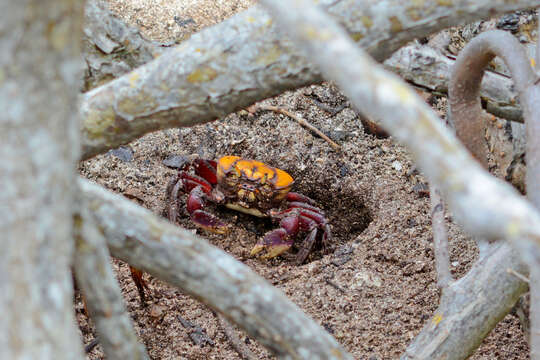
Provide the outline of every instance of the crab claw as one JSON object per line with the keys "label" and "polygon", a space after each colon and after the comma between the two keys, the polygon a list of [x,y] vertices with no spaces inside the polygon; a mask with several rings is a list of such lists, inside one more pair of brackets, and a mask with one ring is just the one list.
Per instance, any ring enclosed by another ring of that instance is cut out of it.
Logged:
{"label": "crab claw", "polygon": [[219,234],[225,234],[230,230],[227,224],[223,222],[213,215],[203,210],[195,210],[191,215],[192,221],[198,226],[208,231]]}
{"label": "crab claw", "polygon": [[282,228],[280,228],[270,232],[265,235],[263,239],[258,242],[252,249],[250,255],[253,256],[265,250],[267,252],[260,257],[266,259],[275,257],[281,254],[286,251],[291,247],[293,243],[293,239],[289,236],[286,230]]}

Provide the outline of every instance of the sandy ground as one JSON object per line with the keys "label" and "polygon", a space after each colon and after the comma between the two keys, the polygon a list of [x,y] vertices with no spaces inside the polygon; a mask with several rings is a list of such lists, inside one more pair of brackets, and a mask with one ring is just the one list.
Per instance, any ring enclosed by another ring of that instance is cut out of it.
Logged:
{"label": "sandy ground", "polygon": [[[332,226],[333,238],[328,249],[317,247],[304,265],[294,266],[289,255],[265,261],[249,257],[249,250],[261,236],[275,226],[271,222],[223,209],[215,209],[215,213],[233,227],[227,236],[210,234],[200,231],[190,222],[186,211],[180,211],[178,225],[191,229],[243,262],[276,286],[335,337],[357,359],[397,359],[437,307],[439,295],[436,287],[429,203],[425,193],[417,190],[427,181],[418,172],[406,150],[391,139],[378,139],[364,132],[357,115],[337,89],[329,84],[312,86],[265,101],[301,115],[343,147],[339,152],[291,119],[269,112],[257,112],[252,116],[243,111],[220,120],[191,128],[175,129],[150,134],[117,151],[102,155],[81,164],[81,174],[164,216],[167,205],[166,187],[177,171],[165,165],[178,156],[198,156],[212,160],[228,154],[259,160],[289,172],[295,179],[294,190],[311,196],[325,212]],[[207,308],[181,291],[147,275],[151,290],[147,307],[141,304],[125,263],[114,261],[128,308],[140,337],[153,359],[241,359],[229,343],[215,315]],[[131,24],[138,24],[146,36],[163,42],[188,37],[190,32],[219,21],[250,5],[245,1],[203,1],[109,0],[114,11]],[[517,317],[509,314],[487,338],[472,359],[527,359],[528,348],[521,331]],[[451,242],[452,271],[457,276],[463,274],[476,259],[477,251],[473,241],[464,235],[448,214],[447,221]],[[82,304],[77,296],[75,309],[86,344],[95,337],[95,328],[82,313]],[[260,359],[274,359],[267,351],[243,333],[237,332],[239,336]],[[445,112],[446,99],[426,96],[442,116]],[[334,115],[316,106],[317,101],[331,108],[345,107]],[[102,359],[103,355],[98,345],[89,355],[89,359]]]}

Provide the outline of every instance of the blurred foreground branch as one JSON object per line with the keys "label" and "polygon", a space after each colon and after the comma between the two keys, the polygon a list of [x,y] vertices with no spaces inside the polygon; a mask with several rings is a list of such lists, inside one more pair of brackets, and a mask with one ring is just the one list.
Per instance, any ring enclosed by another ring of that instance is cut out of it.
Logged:
{"label": "blurred foreground branch", "polygon": [[77,282],[82,291],[91,316],[96,325],[99,340],[107,359],[132,359],[136,360],[149,359],[144,346],[139,343],[130,318],[126,310],[120,288],[114,274],[105,240],[84,202],[80,201],[80,213],[74,216],[75,242],[74,270]]}

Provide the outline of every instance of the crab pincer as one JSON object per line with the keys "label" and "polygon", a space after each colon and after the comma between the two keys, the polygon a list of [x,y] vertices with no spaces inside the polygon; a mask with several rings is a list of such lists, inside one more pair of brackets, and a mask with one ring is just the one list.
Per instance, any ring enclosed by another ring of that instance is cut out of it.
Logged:
{"label": "crab pincer", "polygon": [[275,257],[285,252],[293,245],[294,239],[299,230],[299,216],[288,216],[280,220],[280,228],[274,230],[269,232],[260,240],[257,243],[252,249],[250,255],[253,256],[258,254],[264,251],[264,254],[259,257],[266,259]]}
{"label": "crab pincer", "polygon": [[204,210],[206,193],[200,185],[192,189],[187,200],[187,209],[192,221],[197,225],[205,230],[219,234],[226,234],[229,229],[228,225],[212,214]]}

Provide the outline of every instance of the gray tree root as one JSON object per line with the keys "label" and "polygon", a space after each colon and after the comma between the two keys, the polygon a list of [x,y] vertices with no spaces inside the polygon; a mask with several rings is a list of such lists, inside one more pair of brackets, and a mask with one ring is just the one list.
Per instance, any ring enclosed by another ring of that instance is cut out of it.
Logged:
{"label": "gray tree root", "polygon": [[[521,102],[524,108],[524,115],[526,126],[526,155],[527,169],[526,180],[527,196],[536,207],[540,208],[540,185],[538,181],[540,174],[540,145],[537,140],[540,135],[540,115],[538,111],[538,103],[540,99],[540,88],[537,84],[539,77],[537,73],[533,72],[528,55],[522,45],[511,35],[502,31],[494,30],[483,33],[472,40],[461,52],[456,62],[449,88],[450,113],[454,121],[457,135],[467,146],[476,157],[486,165],[487,150],[483,141],[485,125],[480,104],[479,91],[479,84],[488,63],[495,57],[500,57],[509,69]],[[530,291],[531,305],[530,342],[532,359],[540,359],[540,251],[534,247],[530,247],[528,251],[523,251],[530,270]]]}
{"label": "gray tree root", "polygon": [[[446,56],[439,51],[427,45],[411,44],[400,49],[384,62],[386,68],[394,72],[404,79],[419,87],[443,94],[447,94],[452,68],[456,61]],[[498,117],[504,118],[512,121],[523,122],[522,108],[518,105],[517,94],[509,77],[492,71],[486,71],[481,83],[480,92],[480,97],[483,102],[483,106],[486,111]]]}
{"label": "gray tree root", "polygon": [[83,54],[87,65],[84,89],[88,90],[127,73],[133,69],[150,61],[162,54],[167,48],[156,42],[145,39],[136,28],[128,26],[122,21],[113,16],[109,10],[107,2],[100,0],[86,0],[83,45]]}
{"label": "gray tree root", "polygon": [[213,309],[219,312],[243,329],[251,336],[258,340],[281,359],[352,359],[333,337],[308,317],[279,291],[253,272],[249,268],[221,250],[212,246],[205,240],[164,220],[160,219],[148,211],[124,198],[88,181],[80,179],[79,184],[81,193],[105,236],[112,255],[171,284],[179,287]]}
{"label": "gray tree root", "polygon": [[492,249],[492,253],[479,260],[467,274],[444,289],[440,304],[434,315],[424,327],[420,333],[409,346],[401,358],[402,360],[439,359],[465,359],[469,357],[491,330],[512,308],[520,296],[527,291],[528,287],[527,283],[517,278],[507,270],[511,269],[520,272],[527,272],[527,267],[521,260],[516,251],[507,244],[501,244]]}
{"label": "gray tree root", "polygon": [[439,191],[436,187],[432,186],[430,188],[431,212],[433,239],[437,276],[437,286],[444,291],[454,279],[453,279],[450,268],[450,259],[448,245],[448,239],[444,216],[446,210]]}
{"label": "gray tree root", "polygon": [[115,359],[122,360],[126,359],[143,360],[149,358],[143,345],[139,343],[133,328],[132,322],[125,308],[122,295],[112,268],[106,242],[98,227],[83,201],[81,201],[80,213],[74,216],[75,245],[74,269],[76,278],[86,300],[89,312],[96,325],[99,341],[107,358],[111,360]]}

